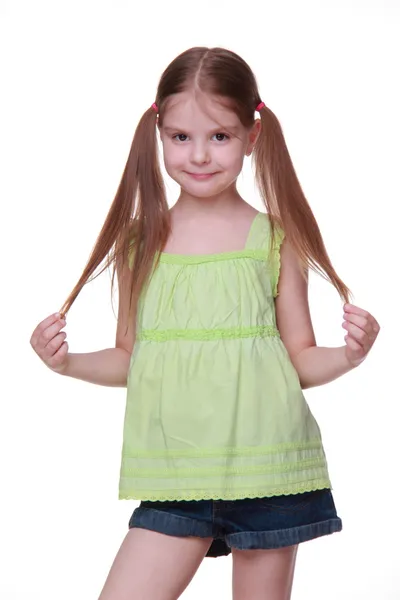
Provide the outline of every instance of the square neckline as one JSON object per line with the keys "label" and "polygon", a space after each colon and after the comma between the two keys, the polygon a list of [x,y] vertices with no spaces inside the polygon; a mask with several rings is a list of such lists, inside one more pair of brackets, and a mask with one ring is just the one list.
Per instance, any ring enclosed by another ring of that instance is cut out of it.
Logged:
{"label": "square neckline", "polygon": [[166,262],[170,262],[191,261],[189,260],[199,261],[203,260],[208,261],[213,258],[235,257],[245,254],[249,251],[249,243],[252,237],[252,235],[260,216],[266,214],[259,211],[255,216],[252,221],[248,231],[244,247],[240,250],[226,251],[216,253],[198,254],[181,254],[165,252],[160,252],[160,259],[163,263],[163,258]]}

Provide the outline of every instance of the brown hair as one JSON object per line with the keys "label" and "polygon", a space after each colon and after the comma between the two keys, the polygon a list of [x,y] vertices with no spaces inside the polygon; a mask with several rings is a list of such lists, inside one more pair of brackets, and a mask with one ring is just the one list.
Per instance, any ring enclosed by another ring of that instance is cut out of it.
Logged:
{"label": "brown hair", "polygon": [[[119,274],[125,273],[129,253],[134,249],[132,266],[127,279],[131,292],[130,315],[134,318],[140,294],[158,260],[170,233],[170,217],[164,184],[160,169],[157,138],[157,112],[150,106],[142,116],[135,132],[126,165],[115,197],[82,275],[59,312],[66,314],[83,287],[106,257],[106,263],[96,277],[112,264],[112,290],[116,269]],[[256,180],[272,224],[271,247],[275,236],[275,224],[281,227],[298,256],[306,274],[309,267],[332,283],[344,301],[349,302],[350,290],[336,274],[328,255],[318,225],[297,178],[278,119],[268,107],[260,108],[261,130],[253,152]],[[168,99],[174,94],[189,90],[212,95],[225,101],[235,111],[243,125],[250,128],[254,123],[255,108],[261,101],[255,77],[247,63],[235,53],[223,48],[194,47],[184,52],[174,59],[161,76],[155,100],[161,127]]]}

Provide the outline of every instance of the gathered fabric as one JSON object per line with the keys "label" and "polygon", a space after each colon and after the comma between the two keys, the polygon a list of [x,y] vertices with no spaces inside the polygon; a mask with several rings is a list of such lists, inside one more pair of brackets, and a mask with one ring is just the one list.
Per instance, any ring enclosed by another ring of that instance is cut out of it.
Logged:
{"label": "gathered fabric", "polygon": [[269,245],[271,229],[269,215],[259,212],[252,223],[244,250],[206,255],[184,255],[161,253],[160,261],[140,299],[137,320],[137,334],[129,366],[119,487],[119,499],[162,500],[239,499],[298,493],[331,487],[320,430],[303,394],[298,376],[276,327],[275,302],[280,269],[280,247],[285,234],[278,226],[271,254]]}

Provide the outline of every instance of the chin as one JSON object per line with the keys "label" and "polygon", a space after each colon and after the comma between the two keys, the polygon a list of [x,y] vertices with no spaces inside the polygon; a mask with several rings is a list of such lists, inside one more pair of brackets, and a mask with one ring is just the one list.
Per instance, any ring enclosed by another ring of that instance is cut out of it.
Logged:
{"label": "chin", "polygon": [[183,191],[192,196],[200,198],[207,198],[216,196],[221,193],[225,191],[228,186],[214,186],[208,186],[203,184],[188,185],[182,182],[183,183],[178,183]]}

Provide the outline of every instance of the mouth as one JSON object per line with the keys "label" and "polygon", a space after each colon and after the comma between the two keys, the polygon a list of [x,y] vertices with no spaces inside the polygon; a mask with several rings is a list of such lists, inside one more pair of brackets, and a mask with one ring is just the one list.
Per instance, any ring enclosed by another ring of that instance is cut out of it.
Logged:
{"label": "mouth", "polygon": [[213,173],[195,173],[187,172],[185,173],[197,180],[204,180],[209,179],[218,173],[215,172]]}

